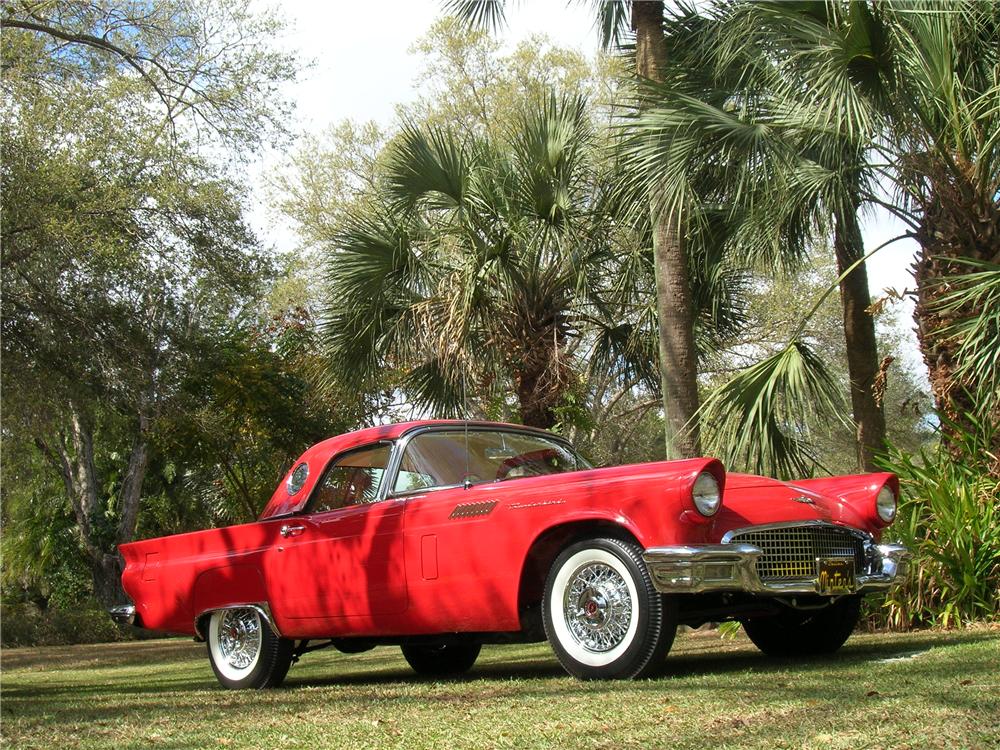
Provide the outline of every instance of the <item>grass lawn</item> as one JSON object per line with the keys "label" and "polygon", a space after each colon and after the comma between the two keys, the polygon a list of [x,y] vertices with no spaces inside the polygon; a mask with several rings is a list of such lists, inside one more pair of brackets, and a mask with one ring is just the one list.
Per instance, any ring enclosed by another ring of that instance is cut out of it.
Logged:
{"label": "grass lawn", "polygon": [[758,653],[742,635],[724,641],[714,632],[680,635],[668,659],[666,677],[631,683],[583,683],[564,676],[546,645],[487,647],[468,678],[437,682],[417,679],[394,647],[351,656],[328,650],[306,655],[291,671],[283,689],[263,692],[226,692],[216,685],[202,646],[183,639],[106,645],[6,650],[2,656],[2,745],[12,748],[379,748],[714,748],[1000,748],[1000,630],[980,630],[892,635],[855,635],[835,657],[798,662],[770,660]]}

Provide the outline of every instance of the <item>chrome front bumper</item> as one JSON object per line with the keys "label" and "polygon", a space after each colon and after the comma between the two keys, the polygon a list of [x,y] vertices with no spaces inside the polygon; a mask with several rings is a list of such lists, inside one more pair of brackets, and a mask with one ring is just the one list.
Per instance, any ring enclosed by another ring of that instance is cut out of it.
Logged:
{"label": "chrome front bumper", "polygon": [[[763,581],[757,573],[757,560],[765,553],[758,547],[747,544],[709,544],[697,546],[672,546],[647,549],[643,555],[655,588],[662,593],[742,592],[754,594],[815,594],[819,592],[819,578],[784,581]],[[855,592],[863,594],[887,589],[905,575],[909,552],[904,546],[893,544],[871,545],[870,572],[855,577]]]}

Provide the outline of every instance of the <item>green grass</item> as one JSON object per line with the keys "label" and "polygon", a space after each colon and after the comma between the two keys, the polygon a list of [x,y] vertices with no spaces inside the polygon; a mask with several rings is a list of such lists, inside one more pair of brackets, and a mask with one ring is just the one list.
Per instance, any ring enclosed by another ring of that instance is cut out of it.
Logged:
{"label": "green grass", "polygon": [[217,686],[201,645],[179,640],[7,650],[2,659],[2,733],[4,746],[14,748],[352,748],[639,748],[1000,748],[1000,630],[978,630],[854,636],[835,657],[799,661],[770,660],[761,655],[742,636],[722,641],[715,632],[679,635],[663,678],[629,683],[578,682],[563,675],[546,645],[486,648],[467,679],[435,682],[417,679],[393,647],[348,657],[331,650],[306,655],[291,671],[283,689],[261,692],[227,692]]}

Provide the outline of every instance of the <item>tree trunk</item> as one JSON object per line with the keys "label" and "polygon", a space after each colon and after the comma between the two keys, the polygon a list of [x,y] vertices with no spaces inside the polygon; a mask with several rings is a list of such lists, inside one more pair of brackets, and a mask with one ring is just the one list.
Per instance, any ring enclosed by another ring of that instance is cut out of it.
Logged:
{"label": "tree trunk", "polygon": [[[871,303],[866,266],[862,262],[840,282],[840,286],[851,398],[855,425],[859,465],[866,471],[879,471],[874,457],[884,450],[886,428],[884,412],[874,388],[879,370],[879,364],[874,319],[867,309]],[[864,245],[856,214],[837,216],[834,243],[839,275],[864,256]]]}
{"label": "tree trunk", "polygon": [[[701,452],[698,420],[697,355],[694,338],[694,314],[690,286],[688,264],[681,217],[657,210],[655,197],[651,196],[651,219],[653,230],[654,271],[656,276],[660,374],[665,420],[666,458],[697,457]],[[666,54],[663,29],[664,2],[637,2],[632,2],[632,25],[636,35],[636,63],[638,76],[662,83]]]}
{"label": "tree trunk", "polygon": [[552,398],[548,397],[550,389],[545,387],[545,372],[536,368],[525,368],[516,373],[516,386],[521,415],[521,420],[524,425],[546,429],[550,429],[556,425],[556,415]]}
{"label": "tree trunk", "polygon": [[108,607],[125,602],[126,596],[121,586],[122,560],[114,546],[134,539],[142,487],[148,466],[149,448],[147,437],[148,418],[139,416],[138,428],[124,473],[117,506],[119,520],[111,551],[105,550],[106,540],[102,542],[99,522],[101,515],[101,481],[97,474],[94,458],[94,436],[93,417],[75,404],[70,404],[70,441],[61,435],[55,447],[42,438],[35,438],[35,444],[60,475],[76,519],[80,546],[90,566],[95,596],[102,605]]}
{"label": "tree trunk", "polygon": [[656,280],[659,341],[660,376],[665,417],[667,458],[688,458],[700,455],[700,438],[697,414],[699,403],[697,384],[697,354],[694,338],[694,315],[689,280],[685,245],[676,222],[662,218],[654,210],[653,231],[654,271]]}
{"label": "tree trunk", "polygon": [[123,572],[123,562],[119,553],[103,553],[99,559],[90,559],[90,563],[94,594],[100,605],[106,609],[122,604],[127,603],[127,597],[121,584],[121,576]]}
{"label": "tree trunk", "polygon": [[1000,263],[1000,209],[992,196],[980,196],[972,181],[932,177],[930,193],[923,206],[923,217],[916,236],[921,248],[916,264],[917,302],[914,313],[920,347],[928,371],[936,408],[942,419],[941,431],[944,443],[957,458],[980,459],[984,456],[965,456],[962,443],[964,434],[982,437],[980,424],[986,424],[992,444],[988,447],[994,456],[1000,456],[1000,404],[994,399],[979,399],[985,389],[976,379],[960,379],[957,374],[960,343],[946,331],[951,324],[977,316],[980,311],[973,309],[940,309],[941,298],[954,288],[949,278],[972,270],[954,260],[968,259]]}

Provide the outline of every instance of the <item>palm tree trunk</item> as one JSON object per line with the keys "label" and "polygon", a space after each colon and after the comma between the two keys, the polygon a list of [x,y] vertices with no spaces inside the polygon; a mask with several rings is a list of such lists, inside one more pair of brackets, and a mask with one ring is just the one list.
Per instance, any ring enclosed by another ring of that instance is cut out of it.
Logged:
{"label": "palm tree trunk", "polygon": [[[840,287],[853,414],[857,432],[858,462],[865,471],[879,471],[874,457],[885,449],[886,426],[884,412],[874,388],[879,369],[879,364],[874,319],[867,309],[871,304],[866,266],[862,262],[840,282]],[[863,240],[855,212],[836,217],[836,228],[834,242],[838,274],[842,274],[864,256]]]}
{"label": "palm tree trunk", "polygon": [[527,426],[550,429],[556,425],[555,403],[550,390],[544,385],[545,372],[536,368],[524,368],[516,374],[516,385],[522,423]]}
{"label": "palm tree trunk", "polygon": [[964,259],[1000,263],[1000,209],[993,196],[980,194],[971,180],[944,177],[932,173],[930,193],[923,206],[923,217],[916,236],[921,248],[916,264],[917,302],[914,313],[919,344],[928,371],[936,408],[942,419],[942,439],[955,456],[963,457],[962,435],[979,435],[984,424],[992,441],[988,449],[995,455],[1000,455],[1000,403],[986,399],[982,404],[977,397],[983,393],[982,382],[957,376],[960,343],[947,329],[956,322],[973,318],[981,311],[971,309],[941,309],[939,300],[953,288],[948,277],[969,272],[969,268],[954,261]]}
{"label": "palm tree trunk", "polygon": [[[699,403],[697,384],[697,353],[694,340],[694,318],[684,237],[680,217],[656,210],[655,200],[651,200],[651,218],[653,229],[654,272],[656,276],[659,341],[660,376],[664,408],[666,449],[667,458],[694,457],[701,453],[697,414]],[[663,29],[664,2],[636,2],[632,2],[632,26],[636,35],[636,65],[638,75],[662,83],[666,54]]]}

